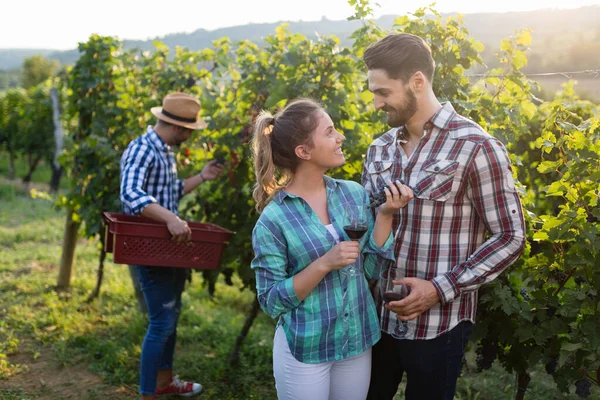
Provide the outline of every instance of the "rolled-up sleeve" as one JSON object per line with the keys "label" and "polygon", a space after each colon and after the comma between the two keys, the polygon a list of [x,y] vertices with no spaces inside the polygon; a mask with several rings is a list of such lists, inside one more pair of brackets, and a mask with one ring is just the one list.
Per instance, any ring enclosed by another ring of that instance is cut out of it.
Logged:
{"label": "rolled-up sleeve", "polygon": [[134,214],[139,215],[146,206],[153,203],[157,203],[156,199],[148,194],[143,188],[148,176],[149,169],[153,162],[153,152],[145,145],[140,143],[132,142],[123,155],[123,159],[121,175],[120,199],[122,203],[128,207]]}
{"label": "rolled-up sleeve", "polygon": [[521,203],[514,183],[508,155],[502,143],[495,139],[490,139],[483,144],[477,153],[473,167],[469,174],[469,192],[472,204],[491,236],[464,262],[459,264],[445,274],[437,276],[432,282],[436,288],[441,301],[444,304],[455,299],[463,292],[476,290],[482,285],[494,279],[505,269],[517,260],[523,251],[525,242],[525,227]]}
{"label": "rolled-up sleeve", "polygon": [[274,318],[299,306],[301,302],[296,295],[293,285],[293,276],[289,276],[287,269],[288,261],[284,235],[276,225],[267,221],[266,223],[259,219],[253,231],[252,242],[255,256],[250,266],[255,272],[257,293],[259,303],[265,313]]}

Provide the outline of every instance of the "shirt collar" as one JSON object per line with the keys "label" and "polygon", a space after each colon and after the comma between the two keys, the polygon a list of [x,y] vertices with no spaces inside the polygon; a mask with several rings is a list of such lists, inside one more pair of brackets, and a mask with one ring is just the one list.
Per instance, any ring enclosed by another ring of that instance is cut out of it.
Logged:
{"label": "shirt collar", "polygon": [[[273,199],[277,204],[281,204],[286,197],[295,198],[300,197],[295,195],[287,192],[283,189],[279,189],[276,193],[273,198]],[[332,191],[336,190],[339,182],[335,179],[324,175],[325,184],[326,184],[327,197],[329,197]]]}
{"label": "shirt collar", "polygon": [[[453,107],[449,101],[442,103],[442,107],[424,124],[424,137],[434,126],[442,130],[446,128],[456,113]],[[400,126],[402,127],[397,128],[396,135],[396,139],[401,143],[407,143],[407,138],[408,132],[406,131],[405,126]]]}
{"label": "shirt collar", "polygon": [[442,130],[447,128],[448,124],[452,121],[456,113],[453,107],[449,101],[442,103],[442,107],[436,112],[428,122]]}
{"label": "shirt collar", "polygon": [[147,137],[148,139],[153,145],[159,149],[164,151],[168,151],[170,148],[163,140],[155,131],[152,126],[148,126],[147,131]]}

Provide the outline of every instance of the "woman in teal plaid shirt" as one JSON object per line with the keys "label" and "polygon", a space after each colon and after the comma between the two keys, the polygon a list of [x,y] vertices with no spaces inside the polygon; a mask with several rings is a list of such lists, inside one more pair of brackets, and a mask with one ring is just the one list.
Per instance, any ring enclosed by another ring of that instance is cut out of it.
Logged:
{"label": "woman in teal plaid shirt", "polygon": [[[318,103],[307,99],[299,99],[292,102],[276,116],[264,111],[257,118],[254,128],[255,169],[257,182],[254,194],[257,209],[261,214],[253,231],[254,258],[251,265],[256,275],[258,299],[263,310],[278,321],[274,339],[273,364],[277,392],[279,400],[306,399],[317,400],[338,399],[349,400],[366,398],[371,370],[371,347],[380,339],[380,329],[375,307],[366,279],[378,276],[378,267],[393,259],[391,226],[393,213],[408,203],[413,195],[411,190],[398,182],[386,189],[387,201],[380,208],[375,222],[368,211],[369,224],[367,232],[359,242],[349,240],[343,229],[344,207],[349,204],[368,207],[368,196],[363,187],[356,182],[334,179],[325,175],[326,171],[344,164],[345,160],[341,147],[345,138],[335,128],[330,117]],[[356,275],[347,273],[345,267],[356,262],[359,256],[364,260],[363,273]]]}

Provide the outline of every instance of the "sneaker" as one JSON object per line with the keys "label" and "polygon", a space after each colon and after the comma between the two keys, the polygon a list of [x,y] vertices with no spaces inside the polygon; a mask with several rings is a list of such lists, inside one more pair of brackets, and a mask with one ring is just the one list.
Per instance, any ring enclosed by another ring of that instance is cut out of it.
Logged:
{"label": "sneaker", "polygon": [[183,381],[179,380],[178,376],[173,376],[169,386],[163,389],[156,388],[156,396],[171,395],[175,395],[185,397],[189,397],[194,396],[200,393],[202,389],[201,385],[197,383]]}

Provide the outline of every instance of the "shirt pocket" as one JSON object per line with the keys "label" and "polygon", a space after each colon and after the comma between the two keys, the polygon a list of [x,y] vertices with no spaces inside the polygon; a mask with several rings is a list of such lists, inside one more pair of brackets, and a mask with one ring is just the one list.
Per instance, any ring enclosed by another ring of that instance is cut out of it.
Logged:
{"label": "shirt pocket", "polygon": [[417,176],[417,183],[414,187],[415,196],[422,199],[440,201],[446,201],[451,195],[456,173],[459,167],[459,162],[452,160],[426,160],[423,165]]}
{"label": "shirt pocket", "polygon": [[376,191],[379,187],[384,185],[387,181],[391,180],[392,169],[393,161],[374,161],[367,164],[366,167],[370,182],[375,187],[371,188]]}

